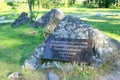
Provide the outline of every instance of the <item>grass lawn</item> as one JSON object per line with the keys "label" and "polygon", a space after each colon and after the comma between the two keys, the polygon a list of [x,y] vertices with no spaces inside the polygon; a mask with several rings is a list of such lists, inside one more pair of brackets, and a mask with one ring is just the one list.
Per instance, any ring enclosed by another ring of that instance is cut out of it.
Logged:
{"label": "grass lawn", "polygon": [[[7,75],[13,72],[18,71],[23,73],[28,80],[43,80],[43,78],[47,75],[45,75],[47,71],[46,70],[36,71],[20,71],[20,68],[23,63],[24,63],[25,59],[29,57],[29,56],[34,50],[43,40],[42,33],[42,29],[40,28],[31,28],[30,29],[29,24],[26,24],[16,28],[12,28],[10,23],[6,24],[0,24],[0,80],[7,80]],[[81,17],[81,19],[87,21],[91,26],[100,30],[107,35],[119,41],[120,41],[120,15],[116,16],[105,16],[101,17],[93,16],[85,17]],[[102,14],[111,13],[120,13],[120,10],[118,9],[92,9],[74,8],[61,8],[62,11],[67,15],[67,14],[76,15],[82,15],[89,14],[93,15],[97,13],[104,13]],[[66,79],[65,80],[86,80],[87,75],[92,76],[99,72],[89,70],[87,71],[80,72],[79,68],[74,69],[76,70],[69,72],[71,73],[65,73],[57,69],[53,69],[54,71],[59,73],[60,72],[64,75]],[[17,16],[23,11],[29,12],[28,11],[25,7],[26,10],[23,9],[19,7],[15,10],[11,10],[10,6],[6,9],[2,9],[0,6],[1,13],[0,11],[0,16],[6,15],[7,19],[16,19]],[[40,13],[39,16],[43,15],[46,12],[50,10],[48,9],[40,9]],[[15,15],[16,16],[12,16],[13,12]],[[35,32],[37,34],[32,34]],[[39,78],[36,78],[37,77]]]}
{"label": "grass lawn", "polygon": [[[28,56],[31,54],[29,53],[32,53],[36,46],[38,46],[43,40],[43,38],[41,36],[42,30],[40,29],[34,29],[30,28],[28,24],[25,25],[18,28],[13,28],[12,29],[11,24],[0,24],[0,76],[5,77],[6,75],[7,74],[16,71],[14,70],[19,70],[20,67]],[[36,34],[32,34],[35,32],[36,32]]]}
{"label": "grass lawn", "polygon": [[100,30],[104,32],[103,33],[110,37],[115,39],[120,42],[120,24],[119,19],[120,21],[120,15],[118,16],[109,16],[99,17],[93,16],[86,18],[80,18],[88,22],[88,24],[92,25],[91,26]]}

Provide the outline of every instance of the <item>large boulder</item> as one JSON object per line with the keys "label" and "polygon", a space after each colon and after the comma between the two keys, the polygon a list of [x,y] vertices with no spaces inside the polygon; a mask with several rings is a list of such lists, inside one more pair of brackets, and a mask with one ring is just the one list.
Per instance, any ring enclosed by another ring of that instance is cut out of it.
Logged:
{"label": "large boulder", "polygon": [[53,33],[53,31],[57,25],[60,20],[63,19],[64,15],[64,13],[59,9],[51,9],[51,11],[50,11],[42,16],[43,17],[38,18],[35,22],[31,24],[31,27],[38,27],[42,26],[44,28],[44,32],[45,34],[43,35],[47,36],[48,33],[49,35],[52,31]]}
{"label": "large boulder", "polygon": [[117,41],[103,34],[103,33],[96,29],[92,28],[91,29],[92,33],[91,36],[92,34],[93,43],[93,47],[94,57],[93,57],[95,62],[95,66],[102,64],[108,61],[113,60],[113,61],[120,58],[120,43]]}
{"label": "large boulder", "polygon": [[31,55],[27,60],[26,58],[26,62],[25,60],[24,65],[22,65],[21,69],[22,67],[22,69],[35,70],[39,68],[40,66],[40,61],[41,57],[43,54],[44,48],[44,44],[40,44]]}
{"label": "large boulder", "polygon": [[37,26],[35,27],[43,26],[41,27],[46,27],[46,25],[47,25],[51,22],[55,21],[56,20],[60,20],[64,17],[64,13],[59,9],[51,9],[51,11],[50,11],[42,16],[42,17],[39,18],[35,21],[36,22],[30,25],[33,27]]}
{"label": "large boulder", "polygon": [[102,76],[101,76],[94,80],[120,80],[120,72],[115,72],[110,74],[109,74]]}
{"label": "large boulder", "polygon": [[[101,32],[100,31],[89,26],[86,22],[79,19],[79,18],[68,15],[69,16],[65,16],[59,23],[55,29],[45,41],[43,44],[38,47],[37,48],[34,53],[30,56],[30,58],[25,61],[25,63],[22,68],[27,69],[39,69],[43,67],[43,65],[44,64],[44,67],[44,68],[55,66],[59,67],[58,63],[57,63],[53,61],[52,63],[42,64],[40,64],[41,56],[42,58],[45,53],[45,51],[48,49],[45,49],[48,44],[48,42],[51,42],[51,40],[58,39],[71,39],[75,40],[84,39],[92,40],[92,47],[91,45],[92,53],[90,54],[85,54],[87,53],[80,55],[84,57],[82,59],[86,58],[86,60],[91,60],[91,64],[95,66],[99,66],[112,59],[113,60],[118,57],[120,56],[120,43],[117,41],[105,35]],[[74,50],[76,50],[75,48]],[[47,52],[49,52],[48,50]],[[88,55],[90,56],[87,56]]]}
{"label": "large boulder", "polygon": [[24,24],[30,21],[30,18],[28,17],[28,13],[24,12],[22,12],[18,18],[12,23],[12,27],[16,27]]}

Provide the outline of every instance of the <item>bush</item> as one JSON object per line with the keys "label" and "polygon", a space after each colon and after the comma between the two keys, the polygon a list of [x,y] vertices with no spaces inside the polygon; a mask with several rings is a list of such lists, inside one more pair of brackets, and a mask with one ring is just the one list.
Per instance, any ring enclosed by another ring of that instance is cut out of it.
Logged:
{"label": "bush", "polygon": [[7,2],[7,5],[10,6],[15,6],[13,2]]}
{"label": "bush", "polygon": [[87,6],[87,2],[85,1],[84,0],[82,4],[85,6]]}
{"label": "bush", "polygon": [[17,6],[14,2],[7,2],[7,4],[9,7],[10,5],[12,9],[16,9],[16,5]]}
{"label": "bush", "polygon": [[99,7],[98,4],[94,3],[90,3],[89,6],[89,8],[98,8]]}
{"label": "bush", "polygon": [[115,5],[110,5],[110,8],[113,9],[119,9],[119,7]]}
{"label": "bush", "polygon": [[47,0],[42,2],[42,7],[45,8],[49,8],[47,9],[51,8],[58,7],[59,3],[60,5],[61,0]]}
{"label": "bush", "polygon": [[83,3],[82,4],[87,7],[90,8],[98,8],[99,6],[99,5],[93,2],[89,3],[87,1],[83,1]]}

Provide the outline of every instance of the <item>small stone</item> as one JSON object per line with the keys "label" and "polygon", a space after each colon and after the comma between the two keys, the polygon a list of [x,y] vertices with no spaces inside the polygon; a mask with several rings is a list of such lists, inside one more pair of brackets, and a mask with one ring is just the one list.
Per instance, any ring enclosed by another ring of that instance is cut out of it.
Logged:
{"label": "small stone", "polygon": [[46,63],[43,63],[41,66],[41,68],[46,68]]}
{"label": "small stone", "polygon": [[42,53],[44,51],[44,47],[42,47],[41,50]]}
{"label": "small stone", "polygon": [[57,76],[56,74],[52,72],[48,72],[47,77],[48,80],[59,80],[58,74]]}
{"label": "small stone", "polygon": [[1,16],[0,19],[0,21],[2,21],[6,19],[6,16]]}
{"label": "small stone", "polygon": [[39,52],[41,50],[38,48],[37,47],[36,52]]}
{"label": "small stone", "polygon": [[14,13],[10,14],[13,18],[16,14],[12,14]]}
{"label": "small stone", "polygon": [[21,79],[22,80],[23,76],[22,74],[18,72],[15,72],[11,74],[8,76],[8,79],[12,80]]}
{"label": "small stone", "polygon": [[99,13],[96,13],[96,16],[100,17],[104,15],[101,14]]}

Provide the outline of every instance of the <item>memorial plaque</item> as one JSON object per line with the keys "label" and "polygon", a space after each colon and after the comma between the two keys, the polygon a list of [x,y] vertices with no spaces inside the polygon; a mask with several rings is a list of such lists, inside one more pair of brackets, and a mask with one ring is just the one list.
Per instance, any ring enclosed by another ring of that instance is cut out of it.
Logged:
{"label": "memorial plaque", "polygon": [[71,61],[86,62],[91,62],[92,52],[92,41],[89,39],[69,39],[59,38],[57,39],[51,39],[50,41],[50,39],[46,41],[45,49],[44,50],[43,59],[55,60],[66,61]]}

